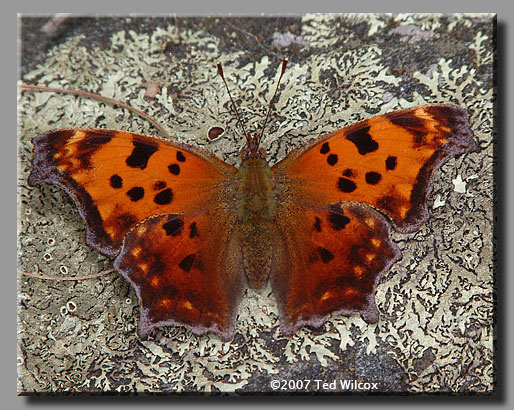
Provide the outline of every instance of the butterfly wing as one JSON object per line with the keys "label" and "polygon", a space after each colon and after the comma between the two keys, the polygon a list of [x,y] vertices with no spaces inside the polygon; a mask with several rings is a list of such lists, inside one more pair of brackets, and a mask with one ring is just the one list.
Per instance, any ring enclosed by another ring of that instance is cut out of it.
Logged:
{"label": "butterfly wing", "polygon": [[331,204],[346,201],[366,203],[388,216],[400,232],[413,232],[428,218],[426,198],[431,190],[431,175],[448,157],[478,149],[468,125],[466,110],[449,105],[435,104],[380,115],[341,129],[322,137],[305,147],[295,150],[271,169],[275,177],[289,187],[298,202],[317,204]]}
{"label": "butterfly wing", "polygon": [[179,215],[175,214],[157,216],[147,219],[128,233],[121,251],[113,266],[132,283],[140,300],[141,314],[138,330],[139,337],[145,340],[152,327],[166,325],[185,325],[198,335],[208,332],[214,332],[224,340],[231,340],[234,332],[238,301],[244,289],[243,267],[241,257],[233,231],[236,221],[225,210],[214,206],[198,214]]}
{"label": "butterfly wing", "polygon": [[112,130],[62,129],[40,135],[34,139],[34,152],[33,169],[28,180],[31,186],[47,183],[60,186],[74,199],[87,226],[87,243],[105,255],[113,256],[118,254],[124,237],[137,223],[153,215],[194,212],[209,207],[212,202],[222,201],[227,179],[234,176],[237,170],[210,153],[179,143],[172,143],[159,138]]}
{"label": "butterfly wing", "polygon": [[336,131],[292,152],[283,160],[271,168],[281,200],[277,214],[278,228],[284,244],[275,270],[272,274],[272,285],[280,308],[281,324],[284,333],[289,334],[303,324],[320,326],[331,313],[349,313],[359,311],[367,322],[376,322],[378,315],[374,300],[375,287],[382,271],[388,268],[400,255],[389,237],[389,226],[377,210],[388,217],[400,232],[415,231],[427,218],[427,196],[431,189],[430,176],[448,157],[477,149],[467,122],[467,112],[460,108],[447,105],[428,105],[375,117]]}
{"label": "butterfly wing", "polygon": [[347,315],[360,311],[362,318],[370,324],[378,321],[378,312],[374,299],[375,289],[382,272],[388,269],[393,262],[399,258],[399,251],[389,237],[389,229],[385,218],[368,206],[354,203],[340,203],[331,205],[329,209],[307,209],[300,206],[290,206],[281,210],[296,222],[291,224],[287,217],[278,225],[285,245],[271,279],[273,289],[279,307],[281,331],[286,335],[290,335],[298,328],[305,324],[319,327],[330,314],[339,313]]}
{"label": "butterfly wing", "polygon": [[236,218],[230,207],[233,198],[232,181],[238,171],[211,154],[183,144],[169,142],[158,138],[111,130],[68,129],[52,131],[35,138],[33,168],[29,178],[29,185],[48,183],[60,186],[74,199],[87,226],[87,243],[102,253],[111,256],[118,255],[113,265],[133,284],[140,301],[141,315],[138,333],[144,339],[153,327],[164,324],[183,324],[199,334],[211,331],[228,340],[233,334],[238,299],[244,288],[239,254],[234,251]]}

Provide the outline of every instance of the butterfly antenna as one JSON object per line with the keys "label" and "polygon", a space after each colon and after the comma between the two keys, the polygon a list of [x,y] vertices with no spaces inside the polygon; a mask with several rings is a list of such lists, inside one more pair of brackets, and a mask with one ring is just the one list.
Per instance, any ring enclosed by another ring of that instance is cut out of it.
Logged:
{"label": "butterfly antenna", "polygon": [[280,74],[274,94],[270,102],[266,116],[261,132],[259,138],[259,142],[261,141],[264,133],[265,128],[267,124],[271,110],[273,104],[278,91],[279,86],[283,75],[284,75],[288,61],[289,61],[287,57],[285,57],[282,62],[281,74]]}
{"label": "butterfly antenna", "polygon": [[247,134],[242,121],[239,113],[232,97],[229,88],[225,79],[221,63],[217,61],[218,74],[219,74],[223,81],[226,87],[228,94],[233,106],[234,110],[235,111],[240,125],[246,138],[248,138],[248,134]]}

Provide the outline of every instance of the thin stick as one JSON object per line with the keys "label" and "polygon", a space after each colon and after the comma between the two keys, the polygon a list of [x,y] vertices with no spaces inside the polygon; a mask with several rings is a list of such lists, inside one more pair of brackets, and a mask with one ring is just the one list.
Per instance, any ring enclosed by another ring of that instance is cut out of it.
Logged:
{"label": "thin stick", "polygon": [[59,277],[43,275],[38,275],[36,274],[23,271],[20,271],[21,274],[31,277],[40,279],[49,280],[69,280],[67,281],[76,280],[82,280],[96,278],[107,274],[116,271],[113,269],[109,269],[111,270],[102,271],[98,273],[90,275],[79,276],[71,277]]}
{"label": "thin stick", "polygon": [[226,81],[223,72],[221,62],[217,61],[218,74],[220,75],[225,85],[230,99],[232,103],[234,109],[238,118],[239,123],[243,130],[244,134],[246,138],[249,134],[247,134],[240,116],[236,106],[231,95]]}
{"label": "thin stick", "polygon": [[259,138],[259,144],[262,139],[267,122],[268,121],[272,106],[276,97],[282,76],[283,76],[288,62],[288,58],[286,57],[285,57],[282,62],[282,67],[280,76],[278,80],[276,88],[273,96],[270,102],[266,117]]}
{"label": "thin stick", "polygon": [[252,37],[257,42],[259,46],[265,50],[267,52],[272,54],[279,58],[281,57],[275,52],[267,47],[261,42],[257,36],[249,32],[242,29],[235,25],[230,22],[230,18],[225,18],[224,20],[226,24],[246,35]]}
{"label": "thin stick", "polygon": [[83,96],[87,97],[111,104],[118,105],[131,111],[135,113],[148,121],[156,127],[160,131],[162,135],[169,138],[169,136],[165,130],[153,119],[145,113],[129,105],[111,98],[101,96],[101,95],[84,91],[76,90],[71,90],[41,86],[23,84],[18,87],[22,91],[34,91],[51,92],[67,94],[71,94],[79,96]]}

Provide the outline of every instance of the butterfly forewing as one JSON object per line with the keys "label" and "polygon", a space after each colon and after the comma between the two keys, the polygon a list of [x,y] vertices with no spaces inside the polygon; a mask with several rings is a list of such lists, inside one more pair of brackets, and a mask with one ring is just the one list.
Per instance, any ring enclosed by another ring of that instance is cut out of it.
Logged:
{"label": "butterfly forewing", "polygon": [[468,125],[466,110],[448,105],[427,105],[374,117],[323,136],[307,146],[295,150],[272,168],[275,178],[293,193],[296,201],[307,204],[324,205],[346,201],[365,203],[372,206],[389,217],[400,232],[409,232],[417,229],[427,218],[427,196],[431,190],[431,175],[448,157],[477,149]]}
{"label": "butterfly forewing", "polygon": [[234,177],[237,170],[211,154],[183,144],[169,142],[163,139],[114,130],[65,129],[52,131],[36,137],[34,141],[34,166],[28,181],[31,186],[44,182],[60,185],[72,196],[87,224],[87,242],[104,254],[113,256],[118,253],[124,237],[135,225],[148,217],[161,214],[194,212],[208,208],[214,202],[226,202],[226,181]]}

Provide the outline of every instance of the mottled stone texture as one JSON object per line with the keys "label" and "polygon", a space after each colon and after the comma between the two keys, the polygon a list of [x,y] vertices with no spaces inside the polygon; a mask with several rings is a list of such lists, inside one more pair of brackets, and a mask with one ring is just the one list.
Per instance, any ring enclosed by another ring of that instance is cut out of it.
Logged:
{"label": "mottled stone texture", "polygon": [[[316,136],[372,115],[431,102],[452,103],[467,108],[480,151],[451,159],[435,174],[429,221],[416,233],[392,236],[404,255],[380,281],[376,297],[380,315],[378,324],[368,325],[359,316],[335,317],[318,330],[302,329],[289,339],[279,335],[276,304],[267,288],[259,293],[247,290],[240,308],[235,339],[227,344],[213,336],[197,337],[181,328],[156,329],[148,341],[139,341],[135,329],[139,312],[134,292],[118,273],[78,282],[42,280],[19,275],[18,393],[121,392],[180,393],[193,392],[235,392],[239,393],[305,391],[305,384],[284,381],[310,380],[307,391],[330,394],[332,385],[324,388],[314,380],[375,382],[380,392],[487,393],[494,391],[493,304],[493,42],[494,16],[490,15],[311,15],[283,18],[69,18],[45,32],[40,32],[46,18],[21,18],[21,80],[27,83],[92,91],[127,102],[161,121],[174,139],[206,147],[231,164],[238,164],[238,152],[245,144],[214,62],[220,60],[248,131],[260,129],[275,82],[282,55],[291,58],[262,144],[273,164],[293,148]],[[27,184],[34,136],[57,127],[107,127],[157,135],[152,126],[131,113],[93,100],[49,93],[24,93],[19,100],[19,270],[55,276],[89,275],[112,267],[112,262],[84,244],[85,226],[70,198],[57,187],[30,188]],[[207,133],[214,127],[226,129],[223,138],[211,143]],[[162,86],[154,98],[143,98],[151,81]],[[362,391],[336,385],[336,391],[347,393]],[[282,381],[276,391],[270,383],[273,379]]]}

